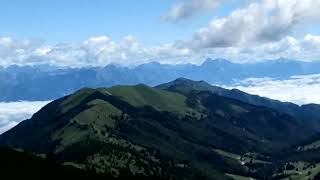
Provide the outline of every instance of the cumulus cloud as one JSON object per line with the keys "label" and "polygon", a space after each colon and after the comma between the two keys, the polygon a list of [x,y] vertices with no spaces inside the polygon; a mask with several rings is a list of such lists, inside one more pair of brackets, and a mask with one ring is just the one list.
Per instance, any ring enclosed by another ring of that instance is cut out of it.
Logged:
{"label": "cumulus cloud", "polygon": [[[296,34],[297,29],[300,29],[305,25],[312,23],[320,19],[320,0],[253,0],[241,8],[235,10],[225,17],[216,17],[207,26],[200,29],[188,38],[160,44],[146,45],[136,37],[131,35],[126,36],[118,41],[114,41],[111,37],[102,35],[102,36],[91,37],[79,43],[70,43],[48,44],[40,40],[28,39],[18,39],[11,37],[0,37],[0,66],[7,66],[13,64],[23,65],[44,64],[79,67],[84,66],[104,66],[111,63],[129,65],[133,65],[145,63],[152,61],[174,64],[179,63],[191,63],[200,64],[205,58],[224,58],[239,62],[272,59],[283,57],[288,59],[309,60],[320,60],[320,36],[312,34]],[[190,16],[195,12],[201,11],[208,8],[213,8],[219,4],[219,0],[189,0],[185,1],[181,1],[173,7],[172,13],[167,14],[167,19],[170,15],[177,19]]]}
{"label": "cumulus cloud", "polygon": [[164,15],[163,14],[163,19],[169,21],[173,21],[175,22],[189,18],[201,12],[214,9],[220,4],[220,0],[183,0],[185,1],[181,1],[176,4],[173,5],[169,12]]}
{"label": "cumulus cloud", "polygon": [[291,102],[295,103],[300,105],[305,104],[313,103],[320,104],[320,96],[318,92],[320,91],[320,74],[311,75],[293,76],[286,80],[279,80],[271,78],[251,78],[241,81],[234,85],[226,88],[230,89],[234,88],[250,93],[282,101]]}
{"label": "cumulus cloud", "polygon": [[232,47],[220,48],[208,49],[207,52],[213,52],[216,54],[221,53],[222,57],[234,59],[240,59],[244,61],[250,61],[271,59],[275,59],[283,57],[291,59],[295,59],[307,61],[320,60],[320,42],[314,40],[320,37],[318,36],[307,34],[306,36],[298,39],[291,36],[285,37],[279,41],[266,43],[253,46],[246,46]]}
{"label": "cumulus cloud", "polygon": [[14,64],[23,65],[46,64],[51,64],[61,66],[71,66],[75,67],[88,66],[103,66],[111,63],[126,64],[136,64],[145,63],[154,60],[166,62],[175,62],[176,59],[190,56],[191,52],[188,48],[183,47],[179,48],[172,43],[166,43],[158,45],[147,46],[142,43],[136,37],[129,35],[117,42],[113,41],[109,36],[102,36],[92,37],[80,43],[61,43],[53,45],[47,44],[43,42],[31,40],[22,40],[9,37],[0,37],[0,66],[6,66]]}
{"label": "cumulus cloud", "polygon": [[6,131],[13,127],[23,120],[30,118],[33,114],[39,110],[44,106],[50,102],[46,101],[42,101],[30,102],[23,101],[21,102],[0,102],[0,134],[1,134]]}
{"label": "cumulus cloud", "polygon": [[245,46],[258,44],[262,43],[279,41],[286,37],[296,30],[298,27],[320,19],[320,0],[260,0],[258,1],[254,1],[243,8],[238,9],[232,12],[229,16],[216,18],[211,21],[208,26],[202,28],[195,33],[191,39],[183,42],[188,46],[196,49],[226,47]]}

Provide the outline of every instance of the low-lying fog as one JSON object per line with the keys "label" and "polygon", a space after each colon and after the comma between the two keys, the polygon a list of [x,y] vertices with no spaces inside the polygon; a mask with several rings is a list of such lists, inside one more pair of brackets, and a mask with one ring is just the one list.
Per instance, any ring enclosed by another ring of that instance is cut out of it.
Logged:
{"label": "low-lying fog", "polygon": [[44,106],[50,102],[51,101],[35,101],[31,102],[27,101],[21,101],[17,102],[0,102],[0,134],[13,127],[23,120],[30,118],[33,114],[39,110]]}

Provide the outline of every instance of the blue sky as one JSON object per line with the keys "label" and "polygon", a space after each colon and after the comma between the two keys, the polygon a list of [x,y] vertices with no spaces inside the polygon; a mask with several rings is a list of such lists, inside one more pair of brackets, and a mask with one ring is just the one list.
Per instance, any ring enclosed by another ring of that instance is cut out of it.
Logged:
{"label": "blue sky", "polygon": [[190,20],[180,23],[172,23],[161,20],[161,15],[169,10],[174,1],[170,0],[141,0],[137,1],[127,0],[58,0],[51,1],[47,0],[30,0],[26,1],[16,0],[2,0],[0,8],[0,34],[5,35],[11,35],[24,38],[28,37],[35,38],[41,38],[51,42],[70,42],[81,41],[92,36],[103,35],[107,35],[117,40],[129,34],[137,36],[143,41],[147,43],[158,43],[171,41],[174,39],[180,39],[191,35],[196,29],[206,25],[211,18],[220,14],[227,14],[233,6],[228,5],[212,13],[204,13],[195,20]]}
{"label": "blue sky", "polygon": [[0,5],[0,65],[45,63],[68,66],[105,65],[109,63],[134,64],[152,61],[158,61],[164,63],[201,63],[206,57],[217,58],[226,58],[237,62],[250,61],[256,61],[281,57],[302,60],[320,60],[320,11],[320,0],[141,0],[137,1],[127,0],[32,0],[25,1],[16,0],[1,0]]}

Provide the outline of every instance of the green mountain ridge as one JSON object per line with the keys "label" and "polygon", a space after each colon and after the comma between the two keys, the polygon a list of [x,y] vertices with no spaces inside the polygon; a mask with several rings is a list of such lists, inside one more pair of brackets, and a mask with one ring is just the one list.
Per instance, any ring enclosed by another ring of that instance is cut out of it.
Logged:
{"label": "green mountain ridge", "polygon": [[[141,84],[133,86],[116,86],[109,88],[100,88],[96,89],[84,88],[70,95],[49,103],[31,118],[22,122],[18,125],[0,136],[0,144],[7,147],[24,149],[39,153],[49,154],[60,162],[69,163],[83,170],[93,170],[99,174],[107,174],[116,177],[126,174],[137,176],[156,177],[167,179],[232,179],[224,173],[250,176],[260,178],[270,175],[268,169],[272,169],[272,165],[250,162],[243,164],[237,159],[221,155],[216,149],[245,156],[255,154],[254,159],[262,159],[271,163],[277,160],[272,158],[318,133],[313,129],[304,125],[303,121],[290,115],[265,107],[252,105],[239,100],[221,96],[195,84],[191,85],[185,84],[177,89],[170,89],[165,85],[154,88]],[[205,81],[200,83],[206,86]]]}
{"label": "green mountain ridge", "polygon": [[211,85],[204,81],[195,81],[183,78],[179,78],[175,80],[164,84],[156,86],[156,88],[176,92],[186,94],[193,90],[204,91],[209,91],[215,94],[225,97],[238,100],[242,102],[258,106],[262,106],[276,110],[280,112],[288,114],[302,120],[307,123],[309,127],[319,132],[320,132],[320,105],[316,104],[308,104],[300,106],[289,102],[283,102],[256,95],[249,94],[245,92],[241,91],[237,89],[226,89],[216,86]]}

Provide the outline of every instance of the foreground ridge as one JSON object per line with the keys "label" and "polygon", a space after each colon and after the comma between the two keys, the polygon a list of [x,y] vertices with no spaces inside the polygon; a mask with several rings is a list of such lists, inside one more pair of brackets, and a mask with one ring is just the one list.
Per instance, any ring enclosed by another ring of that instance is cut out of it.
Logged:
{"label": "foreground ridge", "polygon": [[162,178],[167,179],[231,179],[238,175],[260,179],[268,177],[279,177],[291,172],[284,169],[289,165],[298,166],[295,162],[303,162],[305,166],[309,168],[318,166],[319,153],[317,145],[310,145],[319,139],[317,128],[311,125],[317,121],[308,122],[297,115],[262,104],[268,101],[275,102],[280,106],[281,102],[241,93],[241,91],[229,90],[210,85],[203,81],[193,81],[186,79],[180,78],[174,81],[154,87],[141,84],[130,86],[114,86],[110,88],[84,88],[72,94],[51,102],[34,115],[31,119],[26,120],[0,136],[0,144],[7,147],[16,148],[49,155],[54,159],[60,162],[82,170],[115,177],[120,177],[124,175]]}

